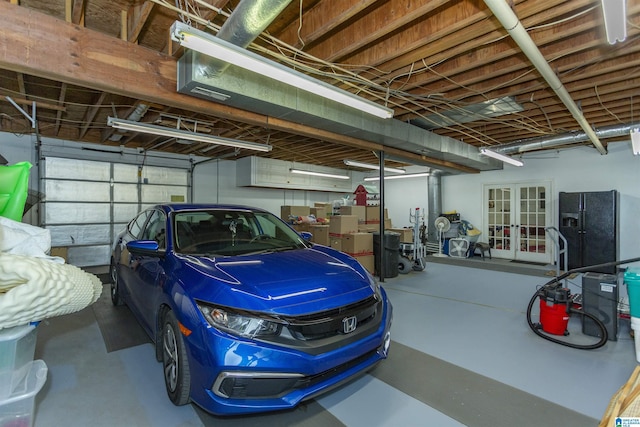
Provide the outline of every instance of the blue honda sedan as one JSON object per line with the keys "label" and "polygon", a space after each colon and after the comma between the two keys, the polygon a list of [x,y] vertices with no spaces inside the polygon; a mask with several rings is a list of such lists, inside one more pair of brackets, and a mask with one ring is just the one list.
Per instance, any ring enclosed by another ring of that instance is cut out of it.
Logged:
{"label": "blue honda sedan", "polygon": [[111,264],[111,297],[114,304],[126,303],[155,344],[156,358],[162,363],[166,390],[171,401],[178,406],[192,401],[211,413],[222,415],[242,414],[290,408],[366,372],[388,356],[392,308],[384,290],[356,260],[332,248],[312,244],[274,215],[264,210],[241,206],[169,204],[155,206],[144,211],[131,221],[114,242]]}

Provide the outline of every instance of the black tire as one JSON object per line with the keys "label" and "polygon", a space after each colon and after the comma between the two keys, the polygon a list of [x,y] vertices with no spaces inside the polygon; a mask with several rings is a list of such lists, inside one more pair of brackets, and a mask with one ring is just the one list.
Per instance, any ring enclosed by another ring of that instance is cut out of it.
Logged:
{"label": "black tire", "polygon": [[183,339],[176,318],[172,311],[167,311],[164,317],[162,333],[162,358],[163,372],[167,393],[170,399],[175,405],[179,406],[187,404],[190,400],[190,374],[189,365]]}
{"label": "black tire", "polygon": [[407,274],[411,271],[412,267],[412,263],[408,259],[403,257],[399,257],[398,272],[402,274]]}
{"label": "black tire", "polygon": [[122,298],[120,296],[119,284],[119,280],[116,267],[114,261],[112,261],[110,267],[110,292],[112,304],[115,306],[118,306],[123,304]]}

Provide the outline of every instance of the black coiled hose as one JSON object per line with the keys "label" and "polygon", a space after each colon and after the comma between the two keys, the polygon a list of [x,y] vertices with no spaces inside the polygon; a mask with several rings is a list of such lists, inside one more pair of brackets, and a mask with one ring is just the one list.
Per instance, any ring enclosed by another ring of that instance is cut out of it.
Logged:
{"label": "black coiled hose", "polygon": [[611,262],[573,269],[568,271],[546,283],[539,289],[535,293],[529,302],[526,315],[528,324],[534,333],[543,338],[552,342],[573,348],[588,350],[600,348],[605,345],[608,339],[608,334],[605,325],[595,316],[582,310],[579,310],[572,307],[572,301],[568,300],[568,313],[581,315],[591,319],[600,330],[600,340],[593,344],[582,345],[573,343],[558,339],[544,333],[540,329],[540,325],[533,322],[531,318],[531,312],[537,298],[545,295],[543,290],[560,286],[560,281],[574,273],[586,272],[592,270],[600,268],[620,265],[640,261],[640,257],[631,259]]}

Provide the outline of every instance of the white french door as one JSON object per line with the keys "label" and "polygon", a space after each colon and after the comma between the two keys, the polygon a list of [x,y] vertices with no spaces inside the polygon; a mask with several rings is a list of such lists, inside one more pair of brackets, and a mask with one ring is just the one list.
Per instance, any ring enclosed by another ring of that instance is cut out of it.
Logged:
{"label": "white french door", "polygon": [[491,248],[492,256],[515,260],[546,263],[550,263],[553,251],[552,242],[545,233],[545,227],[551,225],[551,204],[548,199],[550,192],[550,183],[536,183],[484,185],[484,210],[485,226],[483,232],[485,237],[480,240],[487,240]]}

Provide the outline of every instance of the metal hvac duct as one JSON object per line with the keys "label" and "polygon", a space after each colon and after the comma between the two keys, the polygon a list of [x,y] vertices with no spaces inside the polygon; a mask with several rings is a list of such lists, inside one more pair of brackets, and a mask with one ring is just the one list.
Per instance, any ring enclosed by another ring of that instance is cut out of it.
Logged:
{"label": "metal hvac duct", "polygon": [[[292,0],[241,0],[233,12],[225,22],[217,34],[217,37],[240,47],[245,48],[259,36],[267,27],[289,4]],[[209,65],[202,70],[207,76],[216,76],[222,74],[230,64],[225,62],[211,58]]]}
{"label": "metal hvac duct", "polygon": [[[515,141],[495,147],[494,151],[496,151],[506,155],[563,146],[588,141],[590,137],[584,132],[573,132],[556,136],[548,137],[541,137]],[[634,124],[618,125],[600,128],[594,131],[599,138],[606,139],[626,135],[628,136],[631,130],[640,128],[640,123],[632,123]]]}

